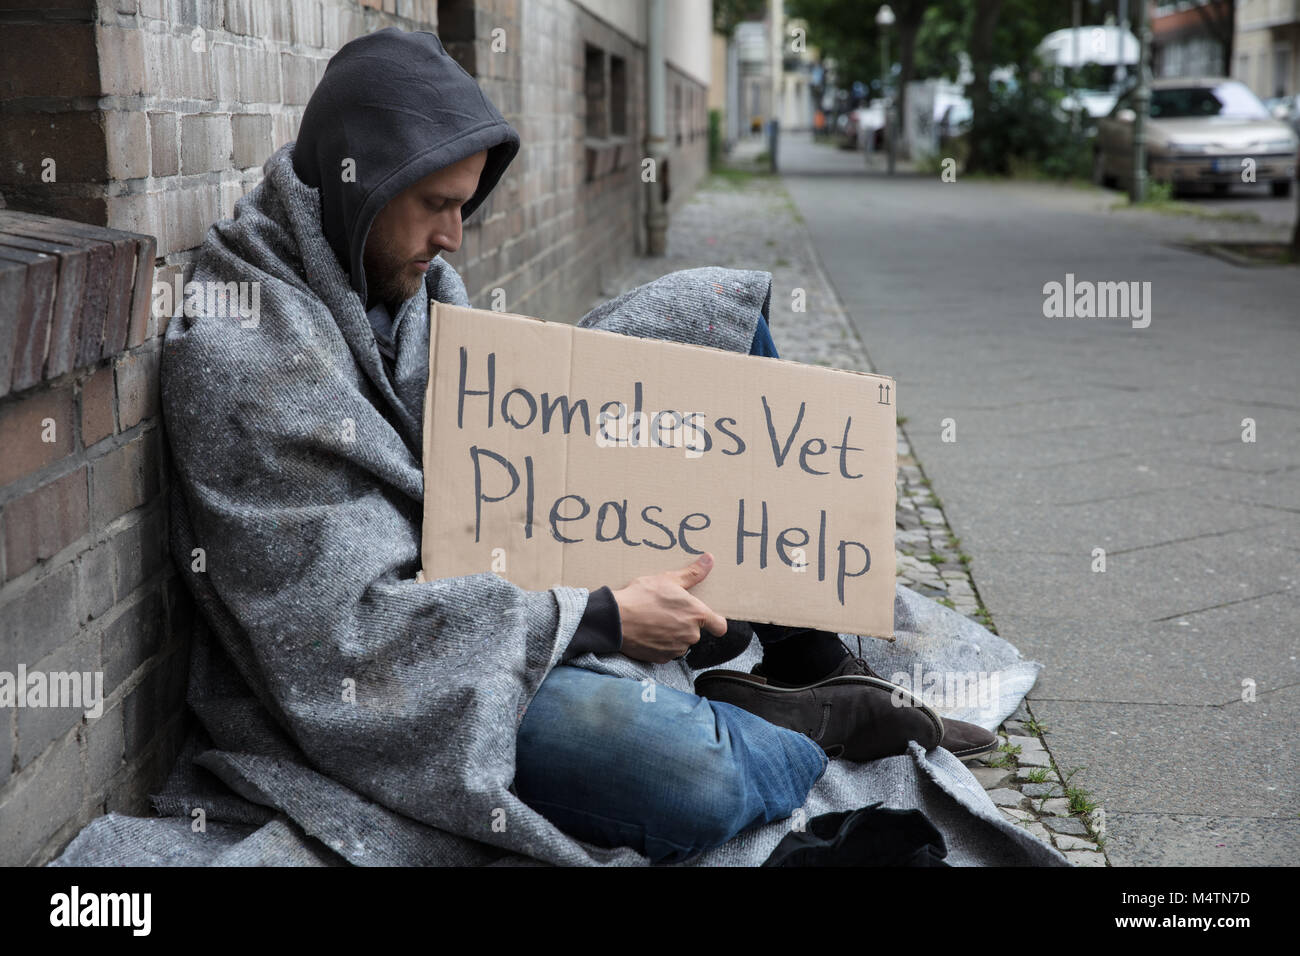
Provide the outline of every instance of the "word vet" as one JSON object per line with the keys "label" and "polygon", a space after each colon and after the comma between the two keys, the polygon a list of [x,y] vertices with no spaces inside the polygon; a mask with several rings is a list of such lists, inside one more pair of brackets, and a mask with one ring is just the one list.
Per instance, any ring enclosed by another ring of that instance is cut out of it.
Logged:
{"label": "word vet", "polygon": [[[690,433],[686,445],[695,458],[713,454],[731,457],[771,454],[771,465],[825,481],[863,479],[854,467],[863,448],[852,444],[853,416],[847,413],[837,436],[807,436],[803,429],[807,403],[800,400],[796,412],[783,414],[766,395],[759,395],[765,432],[758,442],[746,442],[737,417],[670,410],[646,414],[643,381],[634,381],[631,406],[617,399],[601,403],[593,415],[590,401],[515,387],[497,397],[494,352],[487,355],[485,388],[469,387],[467,350],[461,347],[456,427],[464,430],[467,408],[489,428],[537,429],[543,434],[584,435],[603,447],[673,447],[683,442],[672,437],[661,441],[666,422],[671,433]],[[844,605],[846,580],[866,575],[872,564],[867,544],[828,530],[828,514],[825,508],[774,533],[773,503],[765,500],[736,499],[733,541],[737,567],[752,559],[764,570],[772,558],[795,570],[815,569],[818,582],[825,582],[833,569],[837,598]],[[691,556],[702,553],[689,536],[714,526],[715,516],[699,511],[666,517],[662,502],[631,502],[626,498],[594,502],[585,494],[567,493],[544,505],[546,528],[555,541],[572,544],[587,540],[667,551],[676,548]],[[474,444],[469,447],[473,476],[475,542],[480,541],[485,505],[504,503],[523,493],[525,538],[532,539],[538,511],[536,463],[530,454],[515,462],[496,451]],[[648,421],[649,441],[639,430]]]}

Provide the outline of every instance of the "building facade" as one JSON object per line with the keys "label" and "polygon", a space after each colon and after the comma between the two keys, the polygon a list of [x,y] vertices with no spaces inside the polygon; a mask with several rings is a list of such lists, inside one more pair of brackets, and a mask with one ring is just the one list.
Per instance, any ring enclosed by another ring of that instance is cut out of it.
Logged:
{"label": "building facade", "polygon": [[1152,35],[1152,60],[1153,74],[1158,77],[1182,77],[1217,76],[1226,74],[1223,39],[1216,35],[1211,24],[1231,24],[1230,0],[1179,0],[1179,2],[1157,4],[1151,11],[1150,20]]}
{"label": "building facade", "polygon": [[1250,86],[1255,93],[1264,98],[1300,94],[1300,68],[1297,64],[1297,55],[1300,51],[1300,0],[1237,0],[1233,76]]}

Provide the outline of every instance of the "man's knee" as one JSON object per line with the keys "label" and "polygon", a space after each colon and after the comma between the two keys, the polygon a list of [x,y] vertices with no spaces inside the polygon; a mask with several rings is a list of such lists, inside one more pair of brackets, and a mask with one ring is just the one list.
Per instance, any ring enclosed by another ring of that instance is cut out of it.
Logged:
{"label": "man's knee", "polygon": [[[609,815],[644,828],[646,856],[676,860],[719,846],[752,825],[786,817],[801,804],[825,765],[819,749],[808,739],[732,707],[667,687],[558,666],[540,690],[521,727],[517,782],[523,798],[567,803],[575,810]],[[588,785],[576,789],[564,780],[588,780]]]}

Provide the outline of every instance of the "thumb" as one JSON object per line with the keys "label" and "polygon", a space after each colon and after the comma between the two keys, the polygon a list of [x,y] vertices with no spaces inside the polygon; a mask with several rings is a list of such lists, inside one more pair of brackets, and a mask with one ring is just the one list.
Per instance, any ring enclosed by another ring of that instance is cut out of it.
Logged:
{"label": "thumb", "polygon": [[685,568],[675,573],[676,581],[682,587],[688,590],[705,579],[713,566],[713,558],[711,553],[706,552]]}

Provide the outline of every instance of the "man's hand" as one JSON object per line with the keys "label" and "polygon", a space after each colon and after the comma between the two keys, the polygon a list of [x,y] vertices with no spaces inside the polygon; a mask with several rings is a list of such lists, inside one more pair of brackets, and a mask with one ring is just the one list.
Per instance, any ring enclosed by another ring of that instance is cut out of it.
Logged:
{"label": "man's hand", "polygon": [[689,593],[689,589],[704,580],[713,565],[713,556],[707,552],[685,568],[636,578],[624,588],[612,591],[620,612],[623,640],[620,652],[633,659],[655,663],[663,663],[682,656],[700,639],[700,626],[719,637],[727,631],[727,620]]}

